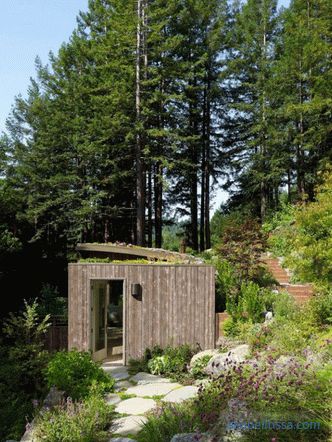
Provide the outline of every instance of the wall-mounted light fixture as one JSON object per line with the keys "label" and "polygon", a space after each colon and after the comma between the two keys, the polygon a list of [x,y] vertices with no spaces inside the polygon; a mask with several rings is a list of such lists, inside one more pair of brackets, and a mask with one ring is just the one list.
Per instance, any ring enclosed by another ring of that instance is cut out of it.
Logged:
{"label": "wall-mounted light fixture", "polygon": [[131,294],[135,299],[140,300],[142,299],[142,286],[140,284],[136,283],[132,283],[131,286]]}

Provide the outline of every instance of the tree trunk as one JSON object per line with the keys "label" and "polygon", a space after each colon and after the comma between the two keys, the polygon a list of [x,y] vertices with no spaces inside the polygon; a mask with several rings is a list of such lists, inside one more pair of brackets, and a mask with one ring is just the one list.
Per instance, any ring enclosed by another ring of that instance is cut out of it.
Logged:
{"label": "tree trunk", "polygon": [[288,202],[290,205],[292,201],[291,192],[291,172],[290,168],[288,168],[287,175],[287,186],[288,198]]}
{"label": "tree trunk", "polygon": [[148,238],[147,245],[148,247],[152,247],[153,226],[152,219],[152,169],[150,165],[148,172],[147,177],[148,184],[147,182],[147,186],[148,190],[147,195],[147,204],[148,224]]}
{"label": "tree trunk", "polygon": [[203,115],[202,138],[202,149],[201,172],[201,196],[200,219],[200,250],[201,252],[205,250],[205,201],[206,183],[205,185],[206,179],[206,111],[207,111],[206,107],[206,103],[207,97],[206,88],[204,88],[203,111]]}
{"label": "tree trunk", "polygon": [[205,220],[204,224],[205,228],[205,243],[206,249],[210,249],[211,247],[210,217],[210,175],[211,171],[210,167],[211,161],[210,155],[211,151],[210,147],[211,137],[211,105],[210,101],[211,97],[210,95],[211,89],[210,73],[210,69],[208,69],[207,87],[206,114],[206,150],[205,173],[205,211]]}
{"label": "tree trunk", "polygon": [[145,246],[145,186],[144,173],[143,152],[143,148],[141,128],[141,67],[142,45],[142,34],[143,0],[138,0],[137,5],[137,24],[136,69],[136,116],[137,124],[136,147],[136,170],[137,178],[136,176],[137,220],[137,244],[141,246]]}
{"label": "tree trunk", "polygon": [[[190,235],[191,239],[191,246],[193,250],[198,251],[198,206],[197,201],[198,197],[197,186],[198,182],[197,175],[197,166],[198,162],[197,147],[197,141],[195,140],[190,142],[190,146],[189,146],[191,166],[189,177],[190,185],[189,184],[190,196],[190,205],[191,227]],[[189,113],[189,126],[191,129],[191,134],[197,135],[198,129],[198,124],[196,116],[194,110],[193,105],[191,102]],[[196,80],[194,80],[195,85]]]}
{"label": "tree trunk", "polygon": [[163,186],[162,182],[163,178],[162,179],[163,170],[161,164],[157,163],[155,167],[154,180],[154,186],[155,208],[155,246],[159,248],[162,247],[162,194]]}

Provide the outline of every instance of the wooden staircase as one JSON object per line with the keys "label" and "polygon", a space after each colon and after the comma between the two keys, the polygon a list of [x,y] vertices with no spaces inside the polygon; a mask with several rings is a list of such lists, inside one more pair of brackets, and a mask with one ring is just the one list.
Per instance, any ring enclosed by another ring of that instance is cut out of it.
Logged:
{"label": "wooden staircase", "polygon": [[278,283],[277,290],[280,292],[287,292],[294,298],[296,302],[300,304],[307,301],[312,297],[313,293],[313,289],[311,284],[291,284],[289,274],[286,270],[281,267],[280,262],[277,258],[267,257],[263,257],[262,261],[267,267],[277,282]]}

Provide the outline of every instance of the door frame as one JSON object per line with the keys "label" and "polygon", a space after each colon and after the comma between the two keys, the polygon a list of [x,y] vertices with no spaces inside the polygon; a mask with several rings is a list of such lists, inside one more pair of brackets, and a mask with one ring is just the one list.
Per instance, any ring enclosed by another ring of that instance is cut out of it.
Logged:
{"label": "door frame", "polygon": [[[90,288],[90,292],[88,310],[89,314],[87,320],[88,318],[88,327],[89,337],[88,341],[89,343],[89,348],[92,353],[92,358],[94,354],[93,351],[92,333],[91,332],[92,327],[91,318],[92,318],[91,311],[91,306],[92,308],[91,301],[92,300],[91,289],[92,283],[100,281],[100,282],[123,281],[123,328],[122,337],[123,345],[122,364],[126,366],[127,360],[127,279],[124,277],[88,277],[88,285]],[[107,291],[107,296],[109,296],[109,285]],[[107,347],[106,349],[106,359],[107,357]],[[109,304],[109,298],[108,299]]]}

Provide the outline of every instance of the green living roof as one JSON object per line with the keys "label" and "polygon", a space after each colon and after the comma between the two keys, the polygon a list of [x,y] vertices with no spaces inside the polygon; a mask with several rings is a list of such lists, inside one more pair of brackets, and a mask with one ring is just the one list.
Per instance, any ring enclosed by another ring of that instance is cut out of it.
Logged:
{"label": "green living roof", "polygon": [[[77,246],[77,251],[82,252],[89,252],[90,254],[94,252],[107,254],[115,257],[117,254],[120,257],[126,256],[125,260],[135,257],[144,258],[150,261],[176,262],[186,264],[202,264],[203,262],[201,259],[191,255],[183,253],[175,252],[157,248],[150,248],[142,247],[120,243],[79,243]],[[119,260],[119,258],[113,258]]]}

